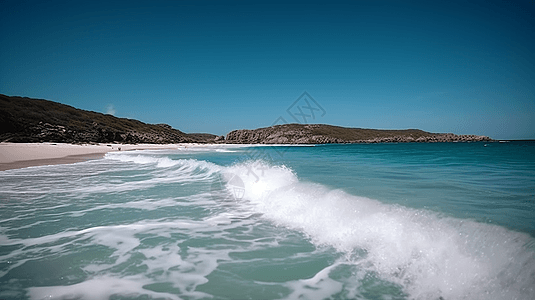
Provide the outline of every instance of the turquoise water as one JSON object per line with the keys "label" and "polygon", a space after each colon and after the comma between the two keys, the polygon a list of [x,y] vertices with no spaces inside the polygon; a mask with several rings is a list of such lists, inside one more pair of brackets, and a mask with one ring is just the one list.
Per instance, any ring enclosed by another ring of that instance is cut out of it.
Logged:
{"label": "turquoise water", "polygon": [[535,142],[510,142],[505,143],[397,144],[290,146],[271,147],[215,146],[159,151],[137,151],[109,153],[102,159],[67,165],[34,167],[0,172],[0,299],[535,299]]}

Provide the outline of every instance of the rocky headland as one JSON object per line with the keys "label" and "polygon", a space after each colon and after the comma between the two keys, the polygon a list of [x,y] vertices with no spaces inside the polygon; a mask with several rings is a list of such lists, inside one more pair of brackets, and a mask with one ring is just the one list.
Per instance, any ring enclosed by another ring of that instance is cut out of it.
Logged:
{"label": "rocky headland", "polygon": [[52,101],[0,95],[0,142],[50,142],[73,143],[120,143],[133,144],[142,143],[159,144],[182,143],[205,143],[213,140],[218,136],[209,134],[187,134],[166,124],[147,124],[137,120],[124,118],[119,118],[112,115],[78,109],[73,107]]}
{"label": "rocky headland", "polygon": [[112,115],[78,109],[70,106],[51,101],[18,97],[12,97],[0,94],[0,142],[19,142],[98,143],[150,144],[199,143],[264,144],[315,144],[352,143],[457,142],[492,141],[490,137],[471,135],[457,135],[450,133],[431,133],[416,129],[398,130],[386,130],[350,128],[319,124],[288,124],[250,130],[235,130],[224,136],[218,136],[206,133],[185,133],[166,124],[149,124],[133,119],[119,118]]}
{"label": "rocky headland", "polygon": [[492,141],[492,139],[486,136],[468,135],[457,135],[450,133],[431,133],[416,129],[398,130],[384,130],[353,128],[349,128],[320,124],[285,124],[251,130],[236,130],[227,134],[225,141],[226,143],[249,144],[319,144],[342,143],[396,143],[419,142],[423,143],[436,142],[462,142],[485,141]]}

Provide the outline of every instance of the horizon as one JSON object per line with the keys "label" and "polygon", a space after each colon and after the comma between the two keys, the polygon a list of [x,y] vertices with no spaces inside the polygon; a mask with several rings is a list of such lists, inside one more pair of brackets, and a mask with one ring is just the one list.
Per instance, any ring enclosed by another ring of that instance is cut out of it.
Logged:
{"label": "horizon", "polygon": [[343,127],[392,130],[419,129],[427,132],[482,135],[498,140],[535,140],[535,66],[534,62],[535,42],[533,38],[535,3],[521,0],[512,4],[502,1],[486,1],[429,3],[422,1],[403,3],[392,1],[361,1],[354,3],[287,3],[230,1],[225,3],[208,1],[154,2],[133,1],[125,5],[119,2],[73,3],[69,2],[3,1],[4,23],[0,28],[0,42],[7,47],[0,48],[0,94],[49,100],[86,110],[112,114],[117,117],[136,119],[149,124],[165,123],[183,132],[225,135],[232,130],[260,128],[289,123],[308,124],[324,124]]}

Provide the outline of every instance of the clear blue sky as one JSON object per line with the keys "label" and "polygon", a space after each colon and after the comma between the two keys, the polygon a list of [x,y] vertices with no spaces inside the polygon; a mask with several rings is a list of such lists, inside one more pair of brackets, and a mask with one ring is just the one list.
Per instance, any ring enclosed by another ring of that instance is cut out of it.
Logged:
{"label": "clear blue sky", "polygon": [[113,113],[119,117],[135,118],[148,123],[167,123],[185,132],[207,132],[225,135],[229,130],[269,126],[281,116],[288,122],[293,121],[287,110],[306,90],[325,111],[324,115],[317,114],[307,123],[323,123],[350,127],[395,129],[416,128],[428,131],[486,135],[499,139],[535,138],[535,1],[504,1],[365,1],[309,3],[305,2],[212,1],[10,1],[0,0],[0,94],[53,100],[87,110]]}

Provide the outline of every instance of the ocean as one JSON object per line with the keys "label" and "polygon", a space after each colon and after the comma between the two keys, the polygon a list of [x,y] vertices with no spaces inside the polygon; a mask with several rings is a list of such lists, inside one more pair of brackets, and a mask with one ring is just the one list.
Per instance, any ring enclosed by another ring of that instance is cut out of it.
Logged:
{"label": "ocean", "polygon": [[0,172],[0,299],[435,299],[535,299],[535,141],[479,143],[383,144],[276,146],[211,145],[154,151],[128,151],[109,153],[103,158],[72,164],[34,167]]}

